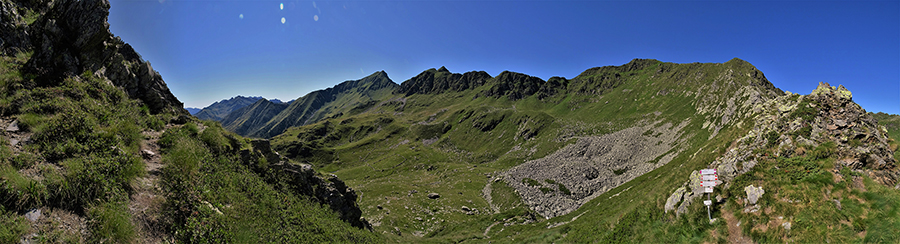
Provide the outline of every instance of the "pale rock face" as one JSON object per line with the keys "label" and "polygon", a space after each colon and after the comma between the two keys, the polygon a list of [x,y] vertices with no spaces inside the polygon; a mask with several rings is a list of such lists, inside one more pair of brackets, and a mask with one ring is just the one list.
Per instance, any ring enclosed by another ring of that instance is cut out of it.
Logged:
{"label": "pale rock face", "polygon": [[754,185],[750,185],[744,188],[745,193],[746,191],[748,203],[752,205],[757,203],[759,199],[765,192],[761,186],[757,187],[752,186]]}

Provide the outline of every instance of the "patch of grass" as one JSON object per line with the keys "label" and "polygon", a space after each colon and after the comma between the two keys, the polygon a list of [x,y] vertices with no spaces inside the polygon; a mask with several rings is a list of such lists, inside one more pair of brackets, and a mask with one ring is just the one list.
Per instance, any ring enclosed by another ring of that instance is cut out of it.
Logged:
{"label": "patch of grass", "polygon": [[98,243],[125,243],[132,242],[135,237],[135,230],[130,218],[126,204],[119,202],[107,202],[91,208],[88,212],[88,216],[92,219],[88,226],[91,230],[91,242]]}
{"label": "patch of grass", "polygon": [[0,243],[17,243],[21,240],[19,239],[26,234],[29,228],[29,223],[24,217],[18,216],[13,212],[9,212],[5,210],[1,205],[0,207]]}
{"label": "patch of grass", "polygon": [[522,183],[523,183],[529,186],[539,186],[543,185],[538,181],[527,177],[522,179]]}
{"label": "patch of grass", "polygon": [[14,168],[7,166],[0,166],[0,203],[16,210],[24,210],[34,208],[46,203],[49,196],[47,186],[42,182],[28,178],[18,173]]}
{"label": "patch of grass", "polygon": [[571,195],[571,191],[562,184],[561,183],[557,183],[558,188],[563,194],[567,195]]}
{"label": "patch of grass", "polygon": [[539,189],[542,193],[546,194],[554,191],[553,190],[553,189],[546,187],[540,187]]}
{"label": "patch of grass", "polygon": [[626,168],[620,168],[622,169],[617,169],[613,170],[613,172],[615,175],[619,175],[623,174],[629,170]]}
{"label": "patch of grass", "polygon": [[770,130],[765,136],[766,139],[768,143],[768,147],[770,148],[775,146],[778,145],[779,141],[780,134],[774,130]]}

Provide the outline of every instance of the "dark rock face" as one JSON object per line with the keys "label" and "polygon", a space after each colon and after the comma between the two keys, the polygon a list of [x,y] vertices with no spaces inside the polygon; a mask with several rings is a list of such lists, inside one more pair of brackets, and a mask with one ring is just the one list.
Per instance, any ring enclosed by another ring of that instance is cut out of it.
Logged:
{"label": "dark rock face", "polygon": [[[272,150],[268,140],[251,140],[252,150],[246,149],[240,152],[243,162],[258,172],[274,172],[275,175],[268,175],[270,182],[279,179],[286,179],[288,187],[296,193],[308,196],[313,200],[330,208],[339,214],[341,219],[355,227],[364,228],[371,230],[371,225],[361,217],[362,212],[356,203],[358,197],[355,191],[347,185],[334,174],[324,176],[320,175],[307,164],[292,164],[276,152]],[[268,164],[262,165],[257,162],[264,158]]]}
{"label": "dark rock face", "polygon": [[408,95],[419,94],[438,94],[450,91],[456,91],[456,92],[478,87],[485,84],[485,82],[492,78],[489,74],[483,71],[471,71],[464,74],[452,73],[444,67],[437,70],[433,69],[429,69],[406,81],[402,82],[396,93]]}
{"label": "dark rock face", "polygon": [[110,6],[107,0],[62,0],[52,3],[51,7],[30,26],[29,30],[34,53],[26,65],[26,72],[36,75],[37,86],[47,86],[57,84],[67,77],[84,74],[92,74],[100,78],[109,80],[113,84],[123,89],[129,96],[145,103],[153,113],[172,112],[178,114],[187,114],[181,103],[169,90],[158,72],[153,69],[148,62],[142,60],[132,47],[110,33],[107,21]]}
{"label": "dark rock face", "polygon": [[21,3],[13,2],[4,0],[0,2],[0,54],[8,55],[12,55],[22,50],[29,49],[30,47],[30,42],[27,35],[27,24],[23,15],[25,14],[17,8]]}
{"label": "dark rock face", "polygon": [[491,88],[484,92],[484,96],[497,98],[506,97],[511,100],[518,100],[534,94],[544,85],[545,81],[537,77],[531,76],[524,74],[507,71],[504,71],[493,80],[490,84]]}

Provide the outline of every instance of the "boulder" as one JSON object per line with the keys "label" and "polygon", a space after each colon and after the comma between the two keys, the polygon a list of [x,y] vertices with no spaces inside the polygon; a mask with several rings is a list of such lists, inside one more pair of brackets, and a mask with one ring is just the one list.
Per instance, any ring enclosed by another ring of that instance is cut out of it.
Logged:
{"label": "boulder", "polygon": [[436,199],[440,198],[440,195],[436,193],[430,193],[426,196],[431,199]]}
{"label": "boulder", "polygon": [[671,211],[675,210],[676,205],[681,201],[686,191],[686,187],[680,187],[676,189],[676,190],[668,199],[664,207],[664,210],[667,214],[670,210]]}
{"label": "boulder", "polygon": [[757,204],[757,203],[759,199],[765,192],[761,186],[759,187],[755,187],[752,185],[750,185],[744,188],[744,189],[747,195],[747,199],[749,204]]}

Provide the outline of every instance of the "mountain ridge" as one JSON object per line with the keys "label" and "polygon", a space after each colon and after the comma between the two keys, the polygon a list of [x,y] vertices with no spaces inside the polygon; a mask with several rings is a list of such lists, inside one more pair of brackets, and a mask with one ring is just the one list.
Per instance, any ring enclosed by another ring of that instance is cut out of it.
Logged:
{"label": "mountain ridge", "polygon": [[[244,128],[241,135],[267,138],[279,134],[289,127],[307,124],[329,116],[333,116],[347,112],[361,104],[365,104],[371,101],[377,100],[399,86],[391,80],[384,71],[380,71],[358,80],[349,80],[329,88],[312,92],[296,99],[283,109],[278,109],[269,120],[255,120],[249,124],[243,124],[248,120],[237,120],[236,118],[247,116],[238,114],[228,116],[235,119],[222,124],[228,128]],[[274,111],[256,111],[248,109],[239,112],[254,114],[272,114]],[[256,109],[270,109],[275,108],[270,106],[261,106]],[[340,104],[334,102],[344,102]]]}

